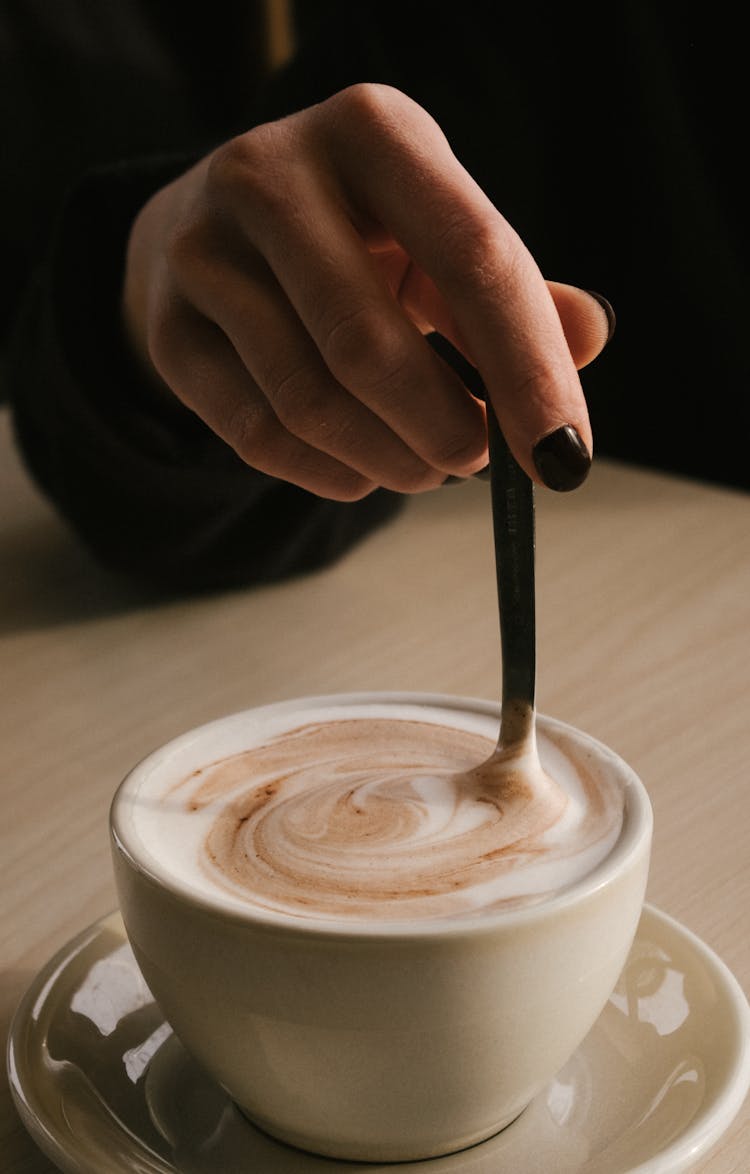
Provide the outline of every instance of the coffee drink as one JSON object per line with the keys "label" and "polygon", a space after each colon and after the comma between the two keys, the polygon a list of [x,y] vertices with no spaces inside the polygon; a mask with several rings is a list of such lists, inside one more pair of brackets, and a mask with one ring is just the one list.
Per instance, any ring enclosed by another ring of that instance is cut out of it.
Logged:
{"label": "coffee drink", "polygon": [[174,1031],[192,1055],[264,1132],[313,1153],[359,1162],[417,1161],[472,1146],[512,1122],[570,1057],[593,1025],[617,981],[637,929],[649,869],[652,817],[648,794],[635,772],[612,751],[581,731],[538,714],[538,758],[522,739],[498,759],[499,709],[487,701],[430,694],[358,693],[277,702],[220,718],[158,748],[128,773],[113,799],[110,819],[114,873],[123,921],[143,976]]}
{"label": "coffee drink", "polygon": [[446,709],[372,704],[353,711],[335,706],[306,714],[292,709],[273,719],[238,752],[211,760],[136,805],[136,827],[145,847],[177,878],[226,902],[285,917],[359,921],[477,917],[485,911],[539,902],[590,872],[610,852],[621,831],[624,795],[611,773],[583,756],[573,758],[549,731],[539,737],[541,771],[520,759],[511,770],[493,771],[491,761],[498,729],[494,718]]}

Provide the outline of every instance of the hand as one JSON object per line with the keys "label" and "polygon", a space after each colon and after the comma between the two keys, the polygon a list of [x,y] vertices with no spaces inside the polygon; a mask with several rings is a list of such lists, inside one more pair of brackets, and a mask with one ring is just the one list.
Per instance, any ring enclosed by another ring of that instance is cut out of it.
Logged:
{"label": "hand", "polygon": [[279,122],[259,126],[221,146],[146,203],[131,229],[123,298],[124,321],[132,344],[150,373],[195,412],[251,466],[325,497],[355,501],[379,486],[406,493],[435,488],[449,475],[467,476],[487,463],[486,411],[426,342],[424,333],[439,330],[479,369],[511,449],[526,473],[540,480],[532,452],[541,439],[569,424],[591,453],[591,430],[577,370],[596,357],[607,339],[608,321],[600,303],[581,289],[546,281],[522,241],[459,163],[434,119],[404,94],[387,87],[363,83]]}

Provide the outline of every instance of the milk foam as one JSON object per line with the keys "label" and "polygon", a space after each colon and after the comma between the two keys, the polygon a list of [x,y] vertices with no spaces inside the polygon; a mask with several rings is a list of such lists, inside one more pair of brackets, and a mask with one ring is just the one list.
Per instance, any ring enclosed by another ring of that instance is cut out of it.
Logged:
{"label": "milk foam", "polygon": [[139,789],[133,808],[134,827],[147,852],[175,878],[234,907],[254,907],[283,916],[335,920],[407,920],[480,915],[482,911],[536,902],[587,874],[609,853],[621,832],[623,793],[607,772],[577,753],[575,762],[551,736],[540,736],[541,772],[476,770],[491,757],[497,738],[497,720],[484,715],[421,706],[376,704],[274,712],[223,749],[231,752],[220,758],[216,744],[197,745],[191,753],[205,764],[185,775],[159,769]]}

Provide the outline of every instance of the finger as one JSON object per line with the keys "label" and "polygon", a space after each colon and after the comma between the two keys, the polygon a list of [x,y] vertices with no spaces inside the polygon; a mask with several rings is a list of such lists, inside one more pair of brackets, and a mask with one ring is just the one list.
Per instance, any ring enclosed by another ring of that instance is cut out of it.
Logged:
{"label": "finger", "polygon": [[279,422],[287,431],[313,448],[330,455],[374,483],[394,491],[410,493],[437,487],[446,475],[423,461],[384,421],[337,382],[323,362],[320,353],[267,266],[257,257],[238,255],[236,248],[229,259],[219,260],[214,253],[210,267],[203,262],[193,280],[183,267],[184,293],[205,317],[215,322],[229,339],[256,387],[263,392]]}
{"label": "finger", "polygon": [[[609,301],[599,294],[566,284],[547,281],[547,285],[554,301],[574,364],[579,370],[594,360],[612,338],[616,323],[614,310]],[[399,301],[414,323],[425,333],[434,330],[448,338],[454,345],[459,346],[459,331],[449,307],[431,280],[417,266],[407,261],[398,290]]]}
{"label": "finger", "polygon": [[219,328],[188,304],[174,306],[153,339],[152,354],[160,375],[179,398],[189,407],[250,466],[263,473],[290,482],[319,496],[342,501],[357,501],[376,488],[376,483],[334,458],[314,448],[287,431],[275,415],[266,398],[254,383],[230,342]]}
{"label": "finger", "polygon": [[615,328],[615,314],[609,302],[600,295],[566,284],[548,281],[547,284],[556,307],[567,343],[576,368],[580,370],[595,359],[611,339]]}
{"label": "finger", "polygon": [[[403,314],[344,207],[321,182],[314,170],[301,173],[293,191],[256,179],[233,208],[245,235],[263,256],[334,380],[387,426],[422,462],[443,473],[471,473],[486,460],[486,431],[483,413],[452,371],[437,358],[413,323]],[[250,150],[246,168],[252,158],[253,144],[246,141],[240,149]]]}
{"label": "finger", "polygon": [[[372,218],[381,222],[432,281],[449,308],[459,338],[480,371],[506,438],[519,463],[535,480],[542,480],[534,460],[534,448],[547,436],[567,426],[574,430],[588,454],[592,447],[591,430],[583,392],[554,301],[542,275],[522,241],[456,159],[434,120],[406,97],[379,87],[366,87],[355,96],[361,107],[356,116],[339,122],[331,143],[336,165],[350,190]],[[369,126],[369,135],[362,136],[362,124]]]}

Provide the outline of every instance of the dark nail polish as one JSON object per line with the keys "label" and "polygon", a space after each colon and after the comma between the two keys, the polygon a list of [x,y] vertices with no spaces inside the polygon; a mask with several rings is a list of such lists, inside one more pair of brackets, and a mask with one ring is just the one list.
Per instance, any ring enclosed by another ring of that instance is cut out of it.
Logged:
{"label": "dark nail polish", "polygon": [[615,312],[611,304],[604,296],[592,290],[585,291],[598,302],[602,307],[606,315],[608,324],[608,332],[605,345],[610,342],[615,332],[616,324],[616,317]]}
{"label": "dark nail polish", "polygon": [[541,439],[534,448],[533,457],[536,469],[545,485],[549,488],[561,492],[573,490],[582,484],[588,474],[591,464],[591,457],[577,430],[572,425],[564,425]]}

